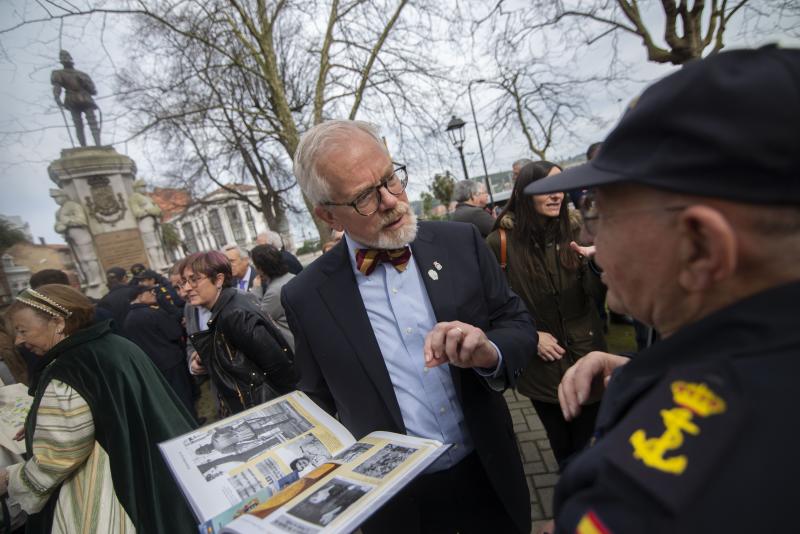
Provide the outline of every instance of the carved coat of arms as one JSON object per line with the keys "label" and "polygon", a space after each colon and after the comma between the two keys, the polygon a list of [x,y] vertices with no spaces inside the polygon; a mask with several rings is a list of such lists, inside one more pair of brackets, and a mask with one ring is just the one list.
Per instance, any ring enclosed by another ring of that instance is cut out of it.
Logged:
{"label": "carved coat of arms", "polygon": [[99,222],[113,225],[124,217],[127,210],[127,206],[121,193],[114,194],[114,192],[107,177],[100,176],[88,178],[88,182],[90,189],[91,197],[85,197],[86,204],[88,213]]}

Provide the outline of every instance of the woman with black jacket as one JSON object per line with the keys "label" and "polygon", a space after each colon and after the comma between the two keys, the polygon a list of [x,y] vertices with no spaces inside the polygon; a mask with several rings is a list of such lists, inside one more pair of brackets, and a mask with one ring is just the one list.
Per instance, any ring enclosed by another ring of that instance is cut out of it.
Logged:
{"label": "woman with black jacket", "polygon": [[191,362],[192,374],[208,373],[217,392],[224,415],[230,415],[264,402],[295,389],[298,377],[294,367],[292,350],[271,320],[263,314],[254,298],[231,287],[232,275],[230,263],[223,253],[212,251],[192,254],[185,259],[180,269],[181,283],[190,304],[209,310],[208,329],[192,335],[191,340],[198,354]]}

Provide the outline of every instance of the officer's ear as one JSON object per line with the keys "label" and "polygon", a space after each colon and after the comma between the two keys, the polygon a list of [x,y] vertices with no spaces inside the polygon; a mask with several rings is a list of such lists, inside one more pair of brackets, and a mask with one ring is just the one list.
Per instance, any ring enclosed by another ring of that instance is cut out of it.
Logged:
{"label": "officer's ear", "polygon": [[679,235],[678,257],[679,263],[678,281],[685,291],[692,293],[706,290],[731,276],[736,270],[739,246],[735,229],[729,220],[718,210],[706,205],[694,205],[685,209],[679,214],[677,228]]}

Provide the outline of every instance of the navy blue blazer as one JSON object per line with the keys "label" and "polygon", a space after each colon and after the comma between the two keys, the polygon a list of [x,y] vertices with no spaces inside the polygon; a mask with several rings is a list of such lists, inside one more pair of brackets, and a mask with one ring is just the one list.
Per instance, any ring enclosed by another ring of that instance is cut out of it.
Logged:
{"label": "navy blue blazer", "polygon": [[[373,431],[382,430],[404,433],[405,429],[393,387],[359,292],[348,255],[347,242],[343,241],[308,266],[283,288],[282,301],[296,344],[296,364],[301,374],[299,388],[330,413],[337,413],[341,421],[357,439]],[[503,366],[500,376],[506,387],[512,387],[530,358],[535,355],[538,338],[531,318],[521,300],[510,290],[495,258],[473,224],[448,222],[420,222],[416,238],[411,247],[438,322],[458,320],[481,328],[503,353]],[[473,370],[451,366],[450,371],[476,451],[498,495],[521,532],[530,532],[530,502],[511,420],[504,398]],[[436,280],[427,275],[435,261],[442,267]]]}

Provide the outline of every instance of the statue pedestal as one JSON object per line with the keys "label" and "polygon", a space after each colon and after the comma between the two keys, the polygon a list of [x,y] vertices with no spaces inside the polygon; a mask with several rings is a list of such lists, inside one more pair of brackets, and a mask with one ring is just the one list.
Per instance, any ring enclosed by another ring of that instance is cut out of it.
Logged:
{"label": "statue pedestal", "polygon": [[[62,206],[57,217],[57,231],[63,234],[71,248],[82,277],[82,284],[87,295],[98,298],[106,292],[104,272],[112,267],[129,269],[133,263],[141,263],[153,269],[162,270],[167,267],[162,255],[151,258],[143,241],[139,222],[130,208],[129,200],[134,193],[133,186],[136,173],[136,164],[132,159],[119,153],[111,146],[101,147],[85,147],[62,150],[61,157],[50,164],[48,171],[51,179],[59,188],[64,199],[56,199]],[[72,208],[66,213],[67,204]],[[69,217],[78,212],[78,217]],[[81,209],[70,201],[80,205]],[[83,222],[76,221],[82,217]]]}

